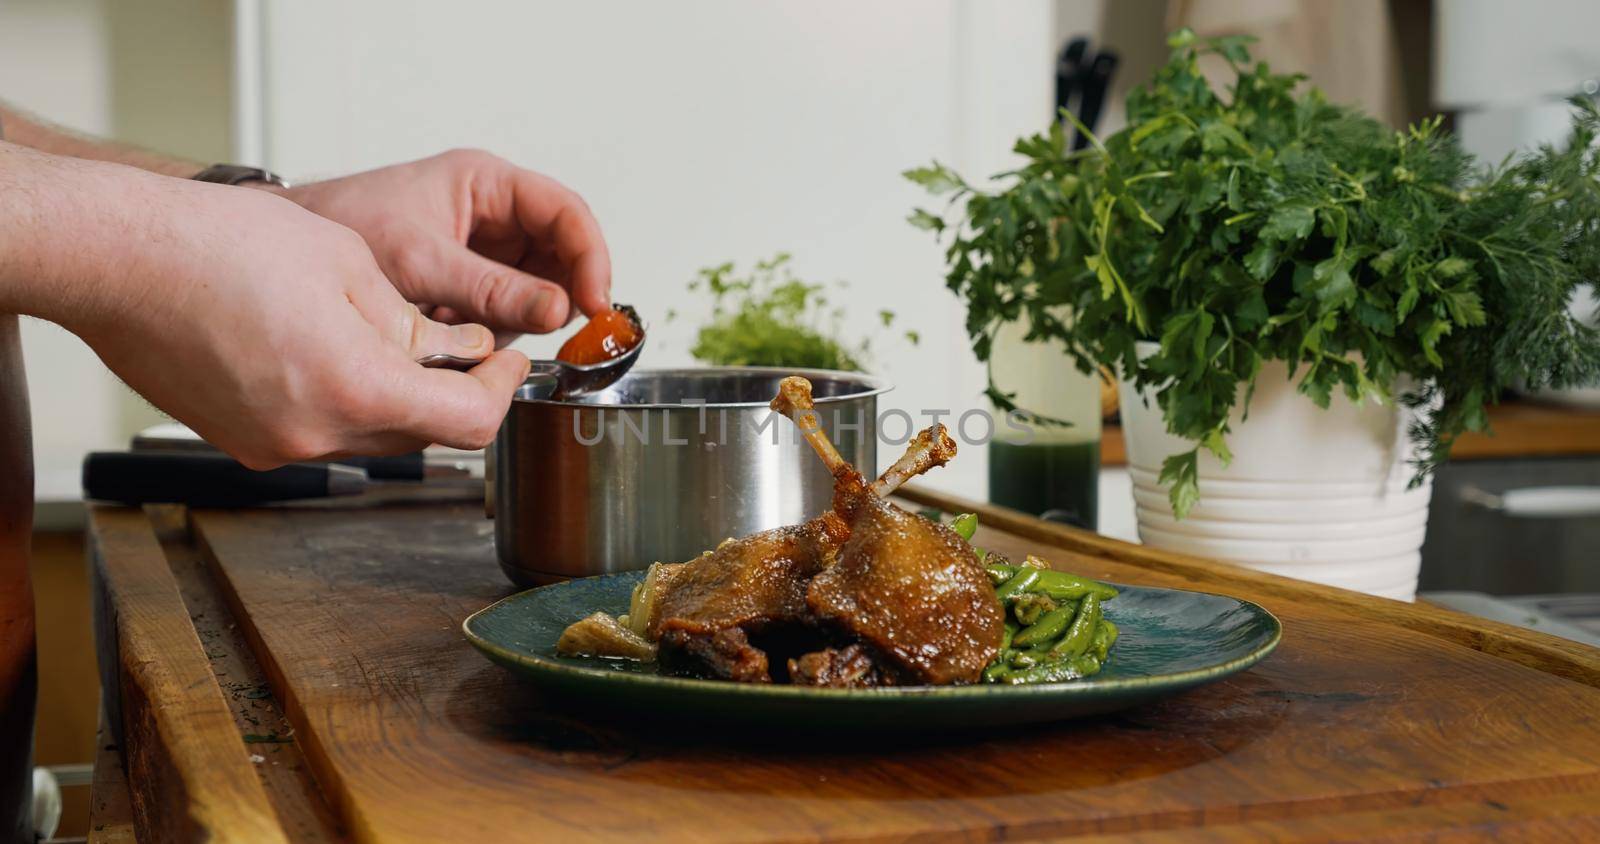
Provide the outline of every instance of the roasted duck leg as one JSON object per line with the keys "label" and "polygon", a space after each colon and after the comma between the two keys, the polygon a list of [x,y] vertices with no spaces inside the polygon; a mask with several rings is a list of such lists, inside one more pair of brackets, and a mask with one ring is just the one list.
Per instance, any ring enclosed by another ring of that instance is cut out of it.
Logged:
{"label": "roasted duck leg", "polygon": [[[941,425],[919,433],[901,459],[870,486],[837,451],[818,426],[808,381],[793,377],[785,380],[772,406],[797,422],[799,429],[835,477],[834,508],[805,523],[762,532],[724,545],[686,563],[653,565],[635,596],[623,629],[612,619],[594,616],[570,627],[566,639],[574,652],[629,656],[658,643],[659,660],[670,670],[746,682],[768,682],[785,677],[814,685],[860,685],[896,681],[905,674],[896,667],[880,668],[877,648],[852,642],[842,626],[830,620],[820,626],[807,594],[814,577],[834,565],[851,532],[855,512],[891,493],[908,479],[946,462],[955,455],[955,445]],[[782,657],[803,654],[798,660]]]}
{"label": "roasted duck leg", "polygon": [[[999,648],[1005,614],[984,571],[969,545],[946,527],[906,512],[882,499],[878,483],[869,490],[853,467],[843,461],[816,425],[810,401],[810,384],[793,376],[783,381],[773,407],[791,417],[836,479],[833,513],[847,524],[848,536],[831,565],[819,570],[806,586],[806,602],[814,623],[834,629],[844,648],[825,648],[790,661],[791,681],[821,685],[943,684],[976,682]],[[880,481],[882,490],[892,490],[925,462],[943,464],[955,451],[946,434],[932,437],[910,450]]]}
{"label": "roasted duck leg", "polygon": [[[653,566],[641,591],[643,607],[635,607],[630,621],[648,640],[660,643],[660,658],[671,669],[748,682],[770,682],[773,672],[767,651],[774,649],[796,654],[823,642],[812,624],[805,591],[811,578],[831,565],[850,532],[846,521],[836,508],[802,524],[770,530],[730,542],[686,564]],[[785,380],[772,406],[798,421],[802,433],[835,476],[835,505],[871,493],[854,467],[846,463],[820,429],[812,404],[809,381],[793,378]],[[955,453],[955,445],[941,425],[919,434],[906,454],[870,490],[886,496],[912,476],[947,462]]]}

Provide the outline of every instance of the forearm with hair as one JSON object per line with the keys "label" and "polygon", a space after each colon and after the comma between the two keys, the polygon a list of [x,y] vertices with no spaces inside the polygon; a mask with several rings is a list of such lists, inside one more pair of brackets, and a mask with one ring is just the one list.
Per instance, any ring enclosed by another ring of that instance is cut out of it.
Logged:
{"label": "forearm with hair", "polygon": [[201,164],[148,151],[132,145],[87,137],[56,126],[0,102],[0,130],[5,141],[51,154],[122,164],[165,175],[186,178],[193,176],[204,168]]}
{"label": "forearm with hair", "polygon": [[192,182],[166,178],[126,166],[47,154],[0,140],[0,240],[0,314],[28,314],[69,327],[98,323],[133,305],[142,292],[118,280],[148,273],[148,262],[173,248],[177,220],[184,219],[184,190],[207,187]]}

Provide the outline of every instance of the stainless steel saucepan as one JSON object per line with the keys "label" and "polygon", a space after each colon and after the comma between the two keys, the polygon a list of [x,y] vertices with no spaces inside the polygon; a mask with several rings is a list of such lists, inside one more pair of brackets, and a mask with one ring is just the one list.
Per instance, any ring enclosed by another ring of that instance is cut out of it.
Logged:
{"label": "stainless steel saucepan", "polygon": [[768,409],[780,379],[796,373],[811,379],[820,421],[845,458],[869,473],[876,469],[877,397],[890,387],[880,379],[855,373],[751,367],[634,371],[604,391],[564,402],[539,398],[536,384],[525,385],[503,423],[489,458],[487,512],[495,521],[495,542],[502,569],[521,586],[644,567],[654,561],[685,561],[729,538],[799,521],[821,513],[831,501],[832,478],[785,419]]}

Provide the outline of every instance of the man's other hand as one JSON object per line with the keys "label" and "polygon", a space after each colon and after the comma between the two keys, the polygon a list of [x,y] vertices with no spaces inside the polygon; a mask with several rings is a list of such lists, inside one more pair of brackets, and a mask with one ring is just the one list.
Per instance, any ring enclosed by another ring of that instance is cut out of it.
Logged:
{"label": "man's other hand", "polygon": [[365,239],[383,272],[407,300],[420,305],[435,319],[446,323],[475,322],[494,328],[503,343],[522,332],[544,333],[563,327],[579,311],[590,316],[610,306],[611,262],[599,225],[581,197],[551,178],[518,167],[483,151],[457,150],[425,159],[293,188],[284,194],[305,208],[356,231]]}

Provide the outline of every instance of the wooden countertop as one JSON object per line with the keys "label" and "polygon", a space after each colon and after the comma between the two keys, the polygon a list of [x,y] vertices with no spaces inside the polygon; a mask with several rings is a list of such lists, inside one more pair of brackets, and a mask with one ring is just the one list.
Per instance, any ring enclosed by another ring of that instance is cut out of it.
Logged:
{"label": "wooden countertop", "polygon": [[[1489,413],[1493,435],[1469,434],[1462,436],[1452,449],[1452,460],[1469,460],[1600,455],[1600,411],[1521,401],[1515,401],[1491,407]],[[1109,424],[1103,429],[1101,449],[1102,466],[1121,466],[1127,462],[1122,429],[1119,425]]]}
{"label": "wooden countertop", "polygon": [[[1600,832],[1600,650],[1428,606],[1395,603],[1129,545],[993,508],[908,489],[916,503],[981,512],[980,544],[1010,553],[1037,552],[1064,568],[1118,581],[1224,592],[1255,600],[1282,618],[1285,633],[1276,654],[1249,671],[1150,706],[1080,722],[889,741],[849,740],[797,729],[759,742],[678,730],[642,714],[636,727],[597,722],[551,706],[532,685],[487,662],[463,640],[458,626],[468,614],[513,591],[494,564],[491,535],[478,504],[388,502],[203,512],[94,507],[90,518],[108,718],[126,768],[133,827],[142,841],[220,841],[817,840],[1000,839],[1075,836],[1147,840],[1372,838],[1380,833],[1471,838],[1557,836],[1581,841]],[[108,817],[101,840],[127,840],[128,825]]]}

